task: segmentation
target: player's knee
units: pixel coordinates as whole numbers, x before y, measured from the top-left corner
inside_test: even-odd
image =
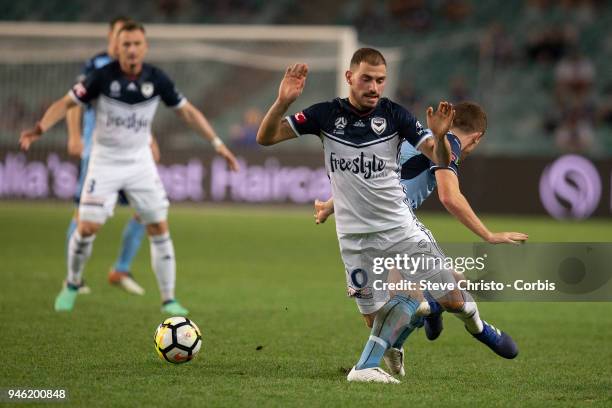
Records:
[[[86,237],[94,235],[97,233],[101,226],[101,224],[91,222],[83,221],[79,221],[77,225],[77,229],[79,233],[82,237]]]
[[[148,235],[153,236],[160,235],[164,234],[168,232],[168,225],[167,221],[163,221],[159,222],[149,223],[146,227]]]
[[[463,310],[464,306],[464,301],[461,299],[449,299],[441,302],[439,301],[440,305],[447,311],[451,313],[459,313]]]

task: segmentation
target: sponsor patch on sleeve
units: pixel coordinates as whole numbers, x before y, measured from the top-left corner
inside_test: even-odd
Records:
[[[294,115],[294,118],[298,124],[302,124],[306,122],[307,120],[305,115],[303,112],[299,112]]]
[[[84,87],[82,83],[78,82],[80,83],[75,84],[73,88],[73,91],[78,98],[81,98],[85,96],[87,92],[86,88]]]

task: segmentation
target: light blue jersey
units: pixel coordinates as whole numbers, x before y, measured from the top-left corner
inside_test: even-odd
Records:
[[[447,137],[450,143],[451,149],[451,164],[447,167],[443,167],[437,166],[424,155],[407,142],[401,145],[400,157],[401,173],[401,183],[404,188],[406,196],[415,211],[435,189],[437,185],[435,175],[435,171],[441,168],[447,168],[458,174],[458,169],[461,152],[461,144],[458,138],[451,133],[447,133]]]
[[[82,160],[87,161],[91,152],[93,132],[95,125],[95,109],[90,103],[83,112],[82,131],[83,151],[81,156]],[[79,78],[79,82],[86,77],[93,71],[103,67],[114,60],[105,52],[98,54],[86,62],[81,75]]]

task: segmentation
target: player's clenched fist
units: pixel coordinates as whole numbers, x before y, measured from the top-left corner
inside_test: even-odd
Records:
[[[301,94],[304,88],[308,70],[308,66],[305,64],[295,64],[288,67],[282,80],[279,89],[279,95],[278,97],[279,101],[287,105],[293,103]]]
[[[330,215],[334,212],[333,202],[332,198],[327,201],[323,202],[317,199],[314,204],[314,216],[316,224],[321,224],[325,222]]]
[[[455,114],[455,110],[449,102],[444,101],[439,103],[437,110],[434,112],[433,108],[429,107],[427,110],[427,121],[428,127],[436,137],[441,138],[445,137],[452,125]]]

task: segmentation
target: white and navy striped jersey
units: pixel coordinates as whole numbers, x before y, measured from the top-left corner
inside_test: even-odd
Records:
[[[119,63],[115,61],[99,69],[90,72],[84,80],[74,85],[69,94],[76,102],[84,105],[91,104],[95,106],[96,115],[91,156],[108,160],[138,159],[140,155],[150,154],[151,126],[160,98],[168,107],[179,108],[187,101],[175,88],[174,84],[161,69],[145,63],[141,72],[137,77],[130,77],[121,71]]]
[[[313,134],[319,136],[323,142],[326,169],[330,178],[334,202],[337,233],[368,233],[382,231],[413,223],[414,219],[410,206],[400,181],[400,171],[399,158],[401,142],[406,141],[416,148],[432,134],[426,131],[411,113],[399,105],[385,98],[380,99],[376,107],[368,111],[360,112],[350,105],[347,99],[338,98],[331,101],[316,104],[302,111],[286,118],[297,135]]]

